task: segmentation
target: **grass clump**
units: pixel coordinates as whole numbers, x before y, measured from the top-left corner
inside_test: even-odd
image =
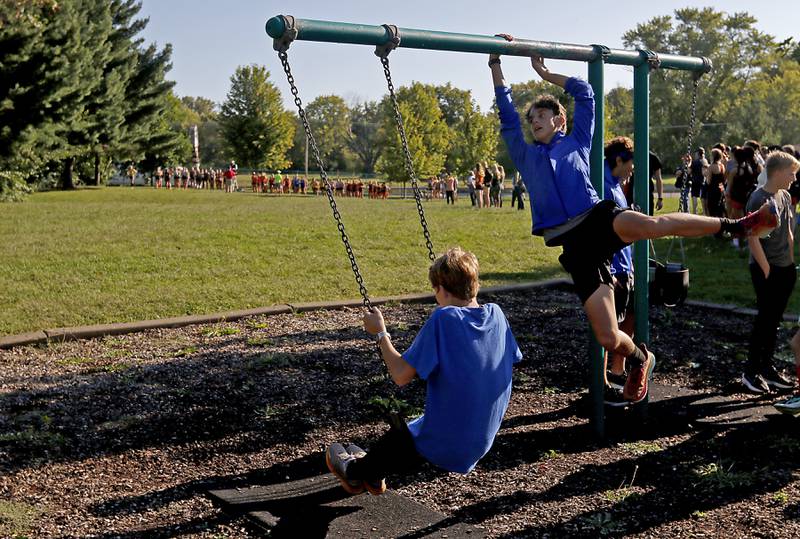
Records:
[[[40,515],[41,511],[29,504],[4,500],[0,500],[0,534],[4,537],[24,537],[33,532],[33,524]]]

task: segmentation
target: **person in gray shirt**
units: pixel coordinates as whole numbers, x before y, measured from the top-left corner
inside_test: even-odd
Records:
[[[749,241],[750,257],[750,272],[757,299],[757,314],[754,321],[742,383],[749,391],[759,394],[768,393],[773,389],[793,389],[794,383],[774,368],[773,361],[778,327],[797,279],[793,249],[794,240],[793,233],[794,210],[788,188],[794,180],[800,164],[795,157],[785,152],[779,151],[771,154],[766,163],[767,183],[753,192],[747,203],[747,211],[755,211],[768,201],[775,205],[779,219],[779,225],[763,238],[752,236]]]

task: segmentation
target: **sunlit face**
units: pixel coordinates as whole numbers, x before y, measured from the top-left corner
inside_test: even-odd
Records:
[[[565,120],[562,115],[555,115],[552,110],[545,108],[530,108],[527,118],[530,123],[534,139],[538,142],[548,144],[552,139],[555,133],[559,131],[564,124]]]
[[[796,178],[796,171],[791,167],[787,167],[777,170],[773,175],[774,180],[776,186],[780,189],[788,189],[788,188]]]

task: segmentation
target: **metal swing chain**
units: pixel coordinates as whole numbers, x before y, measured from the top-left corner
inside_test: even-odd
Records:
[[[690,107],[690,118],[687,136],[687,147],[685,155],[691,156],[691,151],[697,114],[696,108],[700,75],[694,77],[691,102]],[[691,160],[689,165],[682,161],[681,165],[684,180],[679,199],[679,212],[684,213],[689,213],[688,200],[691,180],[690,175],[690,170]],[[682,237],[678,237],[681,250],[682,259],[682,263],[685,267],[685,252]],[[668,262],[670,256],[674,245],[675,237],[673,236],[670,243],[665,262]]]
[[[278,54],[287,77],[298,113],[303,125],[307,138],[326,188],[326,192],[330,206],[348,256],[365,307],[371,310],[372,306],[352,248],[333,195],[333,190],[322,162],[318,147],[312,133],[292,74],[286,51],[279,51]]]
[[[699,81],[699,76],[693,80],[693,88],[690,109],[690,119],[687,137],[687,147],[685,155],[691,156],[691,151],[694,133],[694,129],[697,113],[696,109]],[[690,188],[689,184],[690,178],[690,166],[682,163],[684,175],[684,182],[679,204],[679,212],[688,212],[688,193]]]
[[[433,262],[436,257],[434,253],[433,247],[424,212],[421,199],[421,195],[413,165],[412,157],[409,149],[402,118],[391,77],[388,56],[381,56],[380,59],[382,64],[395,114],[395,119],[403,148],[405,161],[405,168],[410,177],[417,208],[428,252],[429,259]]]

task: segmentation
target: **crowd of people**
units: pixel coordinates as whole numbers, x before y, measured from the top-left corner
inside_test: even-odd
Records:
[[[800,159],[800,152],[794,145],[763,145],[754,140],[747,140],[740,146],[730,146],[720,141],[711,148],[709,161],[706,151],[703,147],[698,147],[691,156],[684,156],[684,165],[677,172],[676,185],[682,189],[683,207],[692,213],[713,216],[726,216],[735,218],[743,216],[749,198],[756,189],[765,186],[767,179],[766,163],[771,153],[782,152]],[[794,205],[800,198],[800,181],[795,181],[788,189]],[[734,238],[733,242],[737,247],[742,245],[738,238]]]
[[[152,179],[152,186],[157,189],[200,189],[223,190],[227,192],[234,192],[238,190],[237,175],[238,167],[233,160],[227,168],[202,168],[198,166],[187,167],[187,166],[165,167],[157,166]],[[131,175],[132,164],[128,169],[128,174],[131,178],[131,186],[134,178],[136,169]]]
[[[289,175],[283,175],[280,169],[273,173],[254,171],[251,175],[251,188],[254,193],[285,194],[306,194],[321,195],[325,194],[325,188],[322,181],[318,178],[308,181],[305,176],[295,175],[290,179]],[[364,198],[364,190],[366,185],[368,199],[387,199],[391,191],[391,187],[385,182],[371,180],[365,182],[359,178],[338,178],[330,181],[334,196],[343,196],[357,198]]]

